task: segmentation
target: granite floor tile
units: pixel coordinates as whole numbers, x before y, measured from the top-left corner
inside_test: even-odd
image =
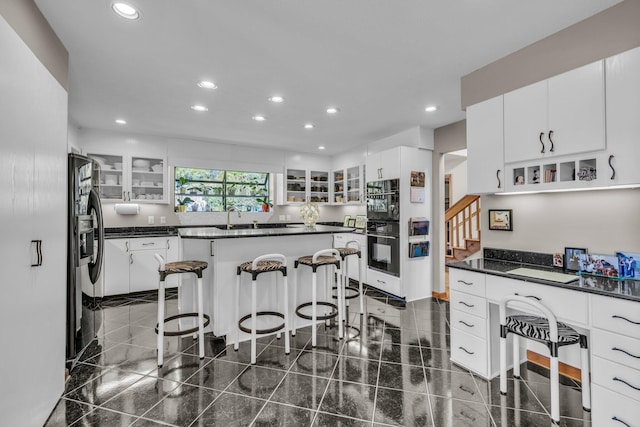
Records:
[[[385,362],[381,362],[377,386],[400,390],[404,390],[421,393],[427,393],[427,386],[423,367],[419,366],[391,363]]]
[[[78,363],[70,373],[68,380],[66,381],[64,395],[87,383],[103,375],[112,369],[111,367],[105,367],[83,363]]]
[[[378,377],[379,363],[377,360],[373,360],[361,358],[355,358],[344,356],[340,356],[337,361],[337,364],[333,373],[332,379],[372,385],[376,385]]]
[[[507,392],[506,396],[501,395],[500,390],[500,383],[499,376],[489,381],[484,380],[476,377],[475,379],[477,384],[482,385],[487,384],[480,389],[486,403],[492,406],[502,406],[530,412],[534,412],[545,413],[545,409],[525,381],[511,378],[507,378]]]
[[[233,427],[238,426],[249,426],[265,405],[266,401],[242,395],[227,393],[223,393],[195,420],[192,426],[196,427],[225,426]]]
[[[155,421],[168,423],[175,426],[184,427],[189,426],[216,398],[221,393],[204,387],[198,387],[185,384],[180,384],[158,403],[142,415],[144,418]]]
[[[144,377],[143,375],[125,371],[118,369],[112,369],[100,376],[88,382],[66,394],[65,398],[97,406],[101,405]]]
[[[373,416],[373,411],[375,396],[375,387],[368,385],[335,380],[330,380],[330,382],[320,407],[320,411],[367,421],[371,421]]]
[[[256,358],[256,366],[269,367],[275,369],[288,370],[296,360],[300,352],[300,350],[291,347],[289,355],[285,353],[285,348],[270,344],[262,350]]]
[[[56,406],[49,417],[44,427],[62,427],[69,426],[96,408],[94,406],[64,398],[59,400]]]
[[[430,396],[430,401],[432,410],[434,425],[440,427],[493,427],[493,422],[492,417],[484,404],[475,402],[435,396]]]
[[[262,399],[267,399],[278,386],[284,377],[286,373],[285,371],[255,366],[248,366],[229,386],[226,390],[233,393],[241,394]]]
[[[109,409],[136,416],[140,416],[154,406],[179,386],[178,382],[145,376],[117,395],[101,406]]]
[[[429,398],[426,393],[414,393],[407,391],[381,388],[379,387],[377,391],[374,420],[376,422],[390,425],[407,426],[433,426]]]
[[[472,375],[467,371],[456,368],[453,370],[443,370],[427,368],[426,372],[428,380],[428,390],[431,395],[443,397],[450,397],[459,400],[473,401],[479,403],[484,403],[484,398],[477,386]]]
[[[213,359],[202,368],[189,377],[186,382],[188,384],[223,391],[246,369],[247,365],[227,361],[218,359]]]
[[[315,410],[320,403],[325,392],[329,379],[290,372],[279,385],[269,400],[276,402]]]
[[[327,352],[310,350],[306,350],[299,353],[298,357],[292,365],[290,369],[293,372],[301,373],[321,377],[330,378],[333,373],[334,369],[340,356]]]
[[[316,427],[368,427],[372,424],[368,421],[360,420],[328,413],[322,412],[318,412],[314,421],[313,426]]]
[[[202,359],[195,355],[181,353],[165,362],[162,367],[157,367],[146,375],[149,375],[164,379],[182,382],[186,381],[191,376],[212,361],[212,359],[206,357]]]
[[[421,348],[417,345],[390,344],[385,342],[382,347],[381,361],[386,362],[391,362],[417,366],[423,366]],[[417,339],[415,344],[418,344]]]
[[[95,426],[130,426],[136,419],[136,417],[130,415],[101,408],[96,408],[96,409],[83,417],[73,424],[74,427]]]
[[[272,402],[268,402],[262,409],[255,420],[253,425],[257,427],[266,427],[270,426],[275,427],[284,426],[299,427],[310,426],[315,414],[315,412],[302,408],[279,404]]]

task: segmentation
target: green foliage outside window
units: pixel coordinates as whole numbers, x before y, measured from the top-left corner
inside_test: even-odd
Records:
[[[262,172],[230,171],[214,169],[207,169],[176,167],[174,180],[175,184],[175,195],[174,206],[178,207],[181,201],[187,196],[193,201],[187,205],[186,212],[202,211],[211,212],[223,212],[232,206],[237,211],[242,211],[246,212],[263,210],[263,200],[270,200],[269,187],[269,174]]]

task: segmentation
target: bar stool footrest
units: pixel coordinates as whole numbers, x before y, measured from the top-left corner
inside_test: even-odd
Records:
[[[199,331],[199,326],[183,330],[171,331],[164,331],[163,336],[181,336],[191,334]],[[193,317],[198,318],[198,313],[184,313],[165,318],[164,323],[170,322],[170,321],[182,318],[188,318]],[[210,323],[210,316],[206,314],[203,314],[204,323],[203,328],[207,327]],[[156,324],[155,333],[158,334],[158,324]]]
[[[344,298],[347,299],[352,299],[356,298],[360,296],[359,288],[354,286],[349,285],[345,287],[345,294]],[[337,295],[333,294],[332,297],[333,299],[337,299]],[[332,290],[337,290],[337,287],[333,286],[335,287],[332,287]],[[354,293],[347,295],[348,294],[346,293],[350,291]]]
[[[332,312],[326,315],[317,315],[315,320],[326,320],[331,319],[337,317],[338,313],[338,309],[337,305],[327,302],[317,302],[315,306],[322,306],[331,308]],[[300,317],[307,320],[313,320],[313,316],[305,314],[300,311],[303,308],[307,307],[311,307],[313,305],[312,301],[307,303],[304,303],[296,307],[296,314]]]
[[[256,329],[256,334],[267,334],[279,331],[285,329],[285,323],[283,323],[274,327],[265,329]],[[247,320],[253,318],[251,313],[244,316],[238,321],[238,328],[242,331],[249,334],[253,331],[251,329],[243,326],[242,323]],[[256,316],[275,316],[284,319],[284,314],[278,312],[270,311],[262,311],[256,313]]]

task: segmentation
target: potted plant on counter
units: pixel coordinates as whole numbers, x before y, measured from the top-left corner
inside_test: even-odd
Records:
[[[183,213],[187,210],[186,209],[188,203],[192,203],[194,200],[188,197],[187,197],[176,200],[178,201],[177,212],[179,213]]]
[[[273,205],[274,204],[270,201],[266,195],[263,196],[259,198],[256,198],[256,201],[262,204],[262,211],[265,212],[269,212],[270,209]]]
[[[179,178],[178,176],[178,185],[179,193],[181,194],[185,194],[186,192],[186,186],[190,181],[186,178],[184,176],[180,176]]]

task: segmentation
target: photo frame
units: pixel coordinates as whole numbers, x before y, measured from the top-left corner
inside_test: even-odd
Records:
[[[513,224],[512,209],[497,209],[495,210],[488,210],[489,230],[509,231],[513,231]]]
[[[349,215],[345,215],[343,223],[344,228],[345,227],[349,227],[349,222],[351,218],[351,216]]]
[[[356,219],[354,218],[350,218],[348,222],[348,227],[356,228],[355,227]]]
[[[360,229],[364,229],[366,226],[366,215],[356,215],[355,220],[355,228]]]
[[[576,272],[579,271],[579,264],[580,256],[587,253],[587,248],[582,248],[564,247],[564,271],[572,271]]]
[[[425,187],[425,173],[421,171],[411,171],[410,180],[410,186],[413,187]]]

